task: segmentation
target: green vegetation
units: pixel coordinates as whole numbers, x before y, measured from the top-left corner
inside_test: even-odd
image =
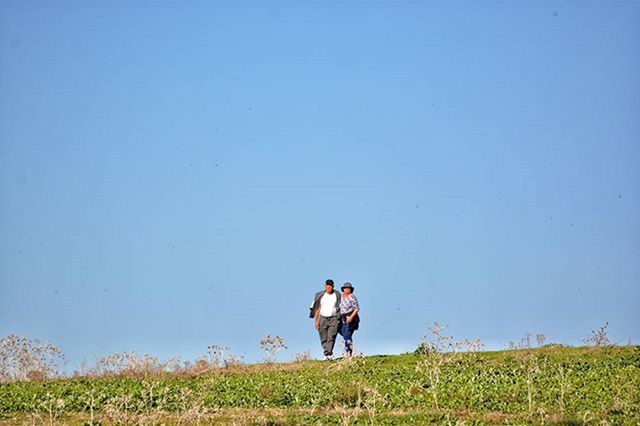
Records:
[[[409,422],[451,424],[461,421],[471,424],[519,423],[598,424],[605,420],[610,424],[640,424],[640,346],[614,346],[579,348],[548,346],[535,349],[523,349],[495,352],[446,352],[431,350],[396,356],[374,356],[335,361],[306,361],[282,364],[238,365],[216,368],[199,375],[158,374],[144,378],[117,376],[0,383],[0,424],[65,422],[69,424],[160,424],[223,423],[250,424],[400,424]]]

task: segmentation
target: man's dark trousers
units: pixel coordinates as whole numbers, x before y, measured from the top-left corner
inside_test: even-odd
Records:
[[[333,355],[333,351],[338,330],[340,321],[338,316],[326,317],[319,315],[319,328],[318,330],[325,357]]]

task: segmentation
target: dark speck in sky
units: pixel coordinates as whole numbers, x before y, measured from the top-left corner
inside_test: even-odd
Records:
[[[553,11],[552,14],[552,15],[556,17],[560,15],[558,13],[557,11]]]
[[[619,193],[618,198],[622,198],[622,194],[621,196]]]

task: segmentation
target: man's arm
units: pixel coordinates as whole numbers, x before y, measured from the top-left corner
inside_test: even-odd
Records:
[[[320,310],[317,306],[314,317],[315,327],[318,331],[319,327],[319,314]]]
[[[309,318],[313,319],[315,315],[315,311],[318,307],[318,294],[314,294],[314,299],[310,306],[309,317]]]

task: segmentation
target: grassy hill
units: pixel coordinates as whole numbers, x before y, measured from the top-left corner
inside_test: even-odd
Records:
[[[199,376],[157,374],[146,377],[120,376],[6,383],[0,384],[0,424],[130,424],[404,424],[408,423],[469,424],[521,424],[525,423],[568,424],[640,424],[640,347],[636,346],[581,348],[554,347],[477,353],[446,353],[430,352],[392,356],[374,356],[334,361],[307,361],[290,363],[245,365],[215,369]]]

